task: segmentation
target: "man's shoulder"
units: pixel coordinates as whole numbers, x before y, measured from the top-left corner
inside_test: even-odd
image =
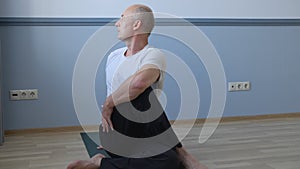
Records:
[[[158,56],[164,56],[165,54],[162,49],[161,49],[154,47],[150,46],[147,50],[147,52],[146,53],[151,55]]]
[[[161,49],[153,47],[150,47],[148,48],[146,53],[147,53],[146,57],[159,57],[157,58],[165,57],[165,52]]]
[[[149,51],[160,51],[162,50],[156,47],[150,46],[148,48]]]
[[[150,47],[149,47],[145,53],[145,54],[141,59],[142,66],[143,65],[148,64],[152,64],[156,65],[163,70],[164,70],[166,63],[166,55],[164,51],[163,53],[163,50],[158,48]]]

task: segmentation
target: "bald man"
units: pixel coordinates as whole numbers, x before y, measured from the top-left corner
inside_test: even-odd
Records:
[[[115,50],[108,56],[106,66],[106,75],[107,97],[103,105],[102,114],[102,124],[100,128],[100,132],[107,133],[116,131],[127,136],[137,138],[147,138],[158,135],[168,130],[171,126],[164,111],[157,98],[158,93],[151,95],[157,89],[161,90],[163,86],[166,63],[164,53],[158,49],[151,47],[148,43],[148,39],[154,26],[154,18],[152,10],[148,7],[144,5],[137,4],[129,7],[122,13],[121,17],[115,24],[118,31],[118,38],[126,44],[126,47]],[[70,163],[67,168],[70,169],[94,169],[98,168],[103,169],[177,169],[185,168],[190,169],[205,169],[206,167],[202,165],[182,147],[175,134],[172,131],[169,136],[162,140],[144,146],[145,148],[158,147],[166,145],[169,146],[165,151],[148,156],[139,157],[139,149],[135,151],[136,147],[125,147],[125,150],[134,157],[123,156],[113,152],[107,151],[111,158],[104,157],[101,153],[88,160],[80,160]],[[142,112],[149,111],[150,115],[160,113],[155,120],[146,123],[133,121],[126,118],[123,113],[126,115],[132,114],[133,107],[138,111]],[[112,145],[102,145],[105,149]],[[150,112],[154,106],[156,112]],[[177,143],[168,145],[168,142]],[[112,138],[112,144],[115,144]]]

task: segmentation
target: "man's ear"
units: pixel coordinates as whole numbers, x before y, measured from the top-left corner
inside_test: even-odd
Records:
[[[133,30],[137,30],[141,27],[142,23],[141,20],[137,20],[134,22],[133,29]]]

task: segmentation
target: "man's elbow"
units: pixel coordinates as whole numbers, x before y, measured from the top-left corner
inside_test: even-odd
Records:
[[[135,79],[131,84],[129,89],[130,97],[130,98],[134,98],[138,96],[140,94],[147,88],[150,86],[147,82],[141,79]]]
[[[134,77],[131,82],[129,88],[130,98],[134,98],[136,97],[143,92],[157,80],[159,76],[159,70],[155,69],[149,69],[146,71],[142,71],[135,76]]]

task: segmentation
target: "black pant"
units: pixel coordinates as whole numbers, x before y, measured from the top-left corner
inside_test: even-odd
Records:
[[[164,153],[152,157],[144,158],[129,158],[125,157],[107,158],[102,159],[100,169],[179,169],[180,162],[179,162],[176,151],[172,149]]]
[[[141,138],[145,138],[155,136],[165,131],[171,127],[167,117],[164,111],[155,95],[149,94],[153,91],[151,87],[149,87],[141,94],[137,98],[133,100],[129,103],[125,103],[121,104],[114,108],[111,119],[115,130],[122,134],[130,137]],[[141,158],[133,158],[123,157],[113,153],[107,152],[112,158],[104,158],[101,163],[100,169],[179,169],[180,164],[175,147],[174,147],[163,153],[151,157]],[[160,111],[161,113],[158,118],[150,122],[146,123],[142,123],[136,122],[129,120],[120,113],[121,111],[125,113],[130,113],[135,109],[143,112],[144,111],[152,110],[153,106],[156,108],[152,111]],[[181,144],[174,133],[169,139],[176,139],[178,142],[177,147],[181,147]],[[150,111],[146,113],[152,113]],[[151,103],[149,100],[150,97]]]

